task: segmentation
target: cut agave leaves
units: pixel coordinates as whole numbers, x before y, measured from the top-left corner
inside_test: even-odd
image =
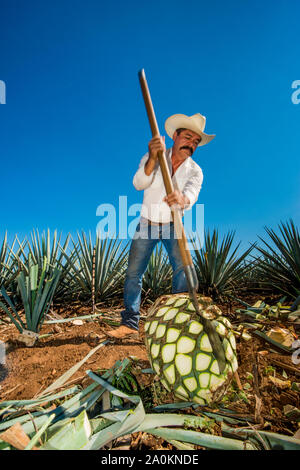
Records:
[[[56,433],[52,436],[47,441],[41,448],[43,450],[78,450],[82,448],[87,444],[92,432],[90,423],[85,410],[84,409],[77,417],[70,419],[60,427]]]
[[[145,324],[146,342],[147,351],[152,368],[156,373],[166,389],[173,392],[177,398],[186,401],[192,401],[204,405],[214,402],[218,402],[226,392],[233,376],[238,367],[235,337],[230,323],[227,318],[223,317],[220,309],[213,303],[211,298],[197,295],[200,309],[205,317],[212,321],[213,325],[221,340],[226,358],[226,366],[222,374],[220,372],[217,360],[214,355],[210,341],[196,313],[192,302],[188,294],[180,293],[181,294],[165,295],[158,298],[149,311],[147,320]]]

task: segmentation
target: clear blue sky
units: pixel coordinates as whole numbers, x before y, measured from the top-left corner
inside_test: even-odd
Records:
[[[300,79],[299,54],[300,4],[298,0],[188,1],[126,1],[104,2],[97,0],[0,0],[0,46],[1,54],[0,77],[6,84],[6,105],[0,105],[1,193],[1,213],[0,240],[6,229],[11,237],[17,232],[21,238],[35,228],[74,233],[82,229],[94,233],[99,219],[96,215],[97,206],[103,203],[118,205],[119,195],[128,195],[128,205],[142,202],[142,194],[133,188],[132,179],[142,155],[146,152],[150,133],[137,76],[138,69],[145,68],[160,129],[163,134],[165,119],[175,113],[193,114],[199,112],[207,117],[207,133],[216,133],[216,138],[208,145],[197,150],[193,158],[203,169],[204,181],[198,202],[205,205],[205,227],[211,229],[217,227],[222,234],[231,229],[236,230],[236,241],[242,240],[245,248],[260,235],[264,234],[263,225],[276,228],[279,222],[292,218],[299,227],[300,219],[300,167],[299,148],[300,106],[292,103],[292,82]],[[167,146],[173,142],[166,136]]]

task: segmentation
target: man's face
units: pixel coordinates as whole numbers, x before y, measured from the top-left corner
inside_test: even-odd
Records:
[[[201,141],[201,137],[196,133],[190,130],[184,130],[179,133],[179,136],[175,130],[174,137],[174,143],[173,147],[175,152],[180,155],[185,159],[192,155]]]

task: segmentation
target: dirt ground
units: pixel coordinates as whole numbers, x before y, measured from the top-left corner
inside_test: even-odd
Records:
[[[71,367],[81,360],[102,341],[106,339],[105,332],[113,328],[97,319],[92,321],[83,321],[83,325],[76,325],[71,322],[56,324],[44,324],[39,335],[50,335],[41,339],[32,347],[27,347],[18,341],[19,332],[13,324],[6,326],[0,325],[0,340],[6,344],[6,362],[4,367],[0,368],[0,400],[30,399],[39,394]],[[111,368],[117,360],[122,360],[132,355],[142,361],[147,361],[147,366],[151,367],[148,361],[143,339],[139,340],[134,342],[130,339],[126,344],[118,345],[108,344],[94,353],[70,379],[70,383],[80,383],[80,378],[85,379],[85,370],[103,370]],[[90,314],[90,310],[83,308],[78,316]],[[74,316],[74,313],[65,311],[62,317]],[[119,320],[119,315],[116,311],[115,318]]]
[[[40,335],[48,335],[41,339],[32,347],[27,347],[17,340],[19,333],[12,323],[0,325],[0,340],[6,344],[5,364],[0,365],[0,400],[31,399],[44,390],[71,367],[81,360],[105,337],[105,332],[112,327],[100,319],[84,321],[82,325],[76,325],[71,322],[43,325]],[[222,406],[232,409],[241,416],[247,417],[257,428],[293,436],[299,428],[297,421],[287,417],[284,411],[286,405],[300,409],[299,393],[284,385],[278,386],[273,383],[269,376],[275,376],[285,382],[300,382],[300,367],[293,365],[290,355],[272,351],[262,339],[253,337],[251,341],[237,340],[237,347],[239,367],[238,372],[244,395],[239,394],[237,383],[227,401]],[[94,353],[69,380],[67,384],[84,384],[88,379],[85,370],[97,371],[111,368],[116,361],[133,356],[139,360],[143,368],[150,367],[143,338],[143,321],[140,323],[140,341],[129,340],[121,345],[115,344],[108,344]],[[58,312],[64,318],[91,314],[91,307],[77,307]],[[119,321],[121,308],[115,307],[108,309],[110,319]],[[228,315],[228,309],[223,308],[223,312]],[[140,382],[145,382],[142,376]]]

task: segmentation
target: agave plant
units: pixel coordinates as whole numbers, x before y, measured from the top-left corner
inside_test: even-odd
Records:
[[[237,251],[240,245],[239,243],[231,253],[234,236],[234,232],[229,232],[223,239],[220,246],[218,240],[218,232],[214,229],[212,237],[208,230],[205,234],[204,246],[199,249],[196,244],[192,239],[193,248],[195,253],[194,260],[195,269],[197,273],[199,284],[199,292],[209,296],[215,300],[230,296],[243,287],[242,280],[247,273],[252,268],[251,263],[244,263],[247,257],[253,249],[253,245],[241,255],[237,257]]]
[[[21,333],[25,330],[38,333],[42,325],[52,301],[53,296],[58,283],[61,272],[57,267],[52,271],[46,257],[45,257],[41,274],[39,276],[39,268],[38,264],[33,264],[29,255],[29,272],[27,275],[23,270],[18,274],[17,279],[18,287],[21,295],[25,316],[25,321],[23,321],[19,314],[15,305],[11,300],[3,286],[1,288],[1,293],[6,302],[11,309],[13,314],[4,303],[0,301],[0,307],[4,310]]]
[[[266,241],[263,238],[259,237],[267,249],[258,246],[257,249],[263,256],[258,259],[258,270],[260,274],[262,286],[270,288],[281,294],[285,294],[292,298],[296,298],[300,293],[300,235],[298,229],[294,224],[292,220],[286,224],[282,223],[279,225],[280,235],[276,234],[274,230],[264,227],[274,245],[274,248]]]
[[[120,295],[122,291],[128,254],[127,251],[127,245],[122,248],[122,241],[115,239],[101,239],[97,234],[95,245],[93,243],[89,233],[89,240],[83,231],[82,234],[82,239],[78,233],[78,244],[72,238],[73,248],[71,255],[68,255],[63,248],[64,255],[70,266],[69,278],[74,287],[74,292],[79,292],[89,298],[93,291],[93,287],[95,287],[95,298],[100,301]],[[94,256],[94,268],[95,272],[93,277],[93,254]]]
[[[144,274],[143,281],[143,289],[147,297],[151,299],[155,299],[159,296],[165,293],[169,293],[171,291],[172,279],[172,269],[167,255],[163,251],[163,246],[157,247],[152,253],[146,270]]]
[[[44,231],[41,237],[38,230],[33,230],[31,234],[31,241],[27,241],[26,245],[20,245],[18,252],[14,255],[20,267],[28,276],[32,263],[38,266],[38,273],[40,276],[43,270],[45,257],[47,258],[48,270],[48,275],[52,276],[56,268],[60,269],[61,274],[59,282],[55,292],[55,297],[58,298],[64,296],[70,287],[69,282],[68,272],[70,268],[69,264],[65,262],[63,251],[67,250],[70,236],[68,234],[62,248],[60,244],[62,235],[61,233],[58,238],[56,229],[54,232],[52,242],[51,240],[50,229],[47,230],[47,236]]]
[[[266,278],[265,273],[261,268],[262,263],[272,269],[276,269],[276,265],[267,257],[260,255],[259,257],[255,256],[252,256],[253,260],[253,269],[248,273],[246,277],[246,281],[251,291],[259,293],[264,297],[280,294],[272,285],[266,282]]]
[[[7,244],[7,232],[5,234],[0,251],[0,285],[2,285],[6,288],[11,287],[12,284],[17,275],[20,270],[20,266],[16,259],[18,255],[21,251],[23,247],[25,242],[18,242],[20,246],[15,255],[13,251],[14,247],[17,238],[16,236],[11,247]]]
[[[262,284],[262,275],[258,268],[259,266],[259,260],[252,258],[251,264],[249,264],[249,261],[244,260],[242,264],[247,268],[248,264],[250,269],[246,269],[244,274],[240,278],[239,285],[243,287],[236,293],[240,296],[243,292],[246,293],[250,293],[255,295],[259,295],[263,297],[266,297],[272,294],[272,290],[268,288]]]

